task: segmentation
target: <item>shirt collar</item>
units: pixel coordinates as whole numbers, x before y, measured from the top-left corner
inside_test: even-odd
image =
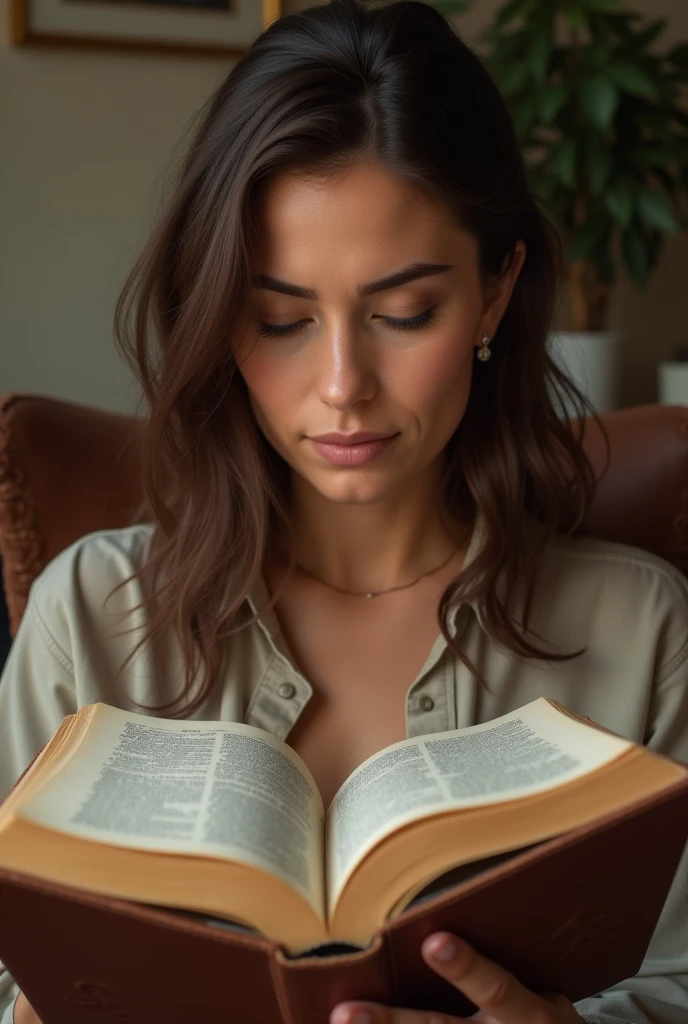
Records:
[[[539,551],[538,543],[543,540],[543,525],[532,512],[526,509],[521,509],[521,535],[514,543],[522,543],[531,558]],[[488,539],[488,531],[485,517],[478,511],[463,567],[474,561],[485,545]],[[514,585],[514,593],[510,595],[512,615],[517,608],[517,614],[521,613],[526,598],[525,579],[518,579]],[[472,599],[466,603],[473,611],[484,632],[488,632],[483,617],[481,603],[478,599]],[[507,596],[503,575],[498,575],[494,584],[495,590],[503,601]],[[462,606],[461,603],[450,612],[450,621],[454,621]]]
[[[462,571],[476,559],[483,549],[488,538],[485,517],[478,507],[467,549],[462,566]],[[479,603],[476,598],[468,601],[461,601],[450,608],[448,620],[453,636],[458,628],[457,620],[462,608],[467,606],[473,612],[482,628],[483,624]]]

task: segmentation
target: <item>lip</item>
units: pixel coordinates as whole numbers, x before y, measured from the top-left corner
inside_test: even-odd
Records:
[[[310,440],[321,443],[335,444],[339,446],[357,444],[386,439],[395,435],[383,432],[361,431],[349,434],[345,434],[336,432],[330,432],[310,437]]]
[[[353,444],[338,444],[309,439],[317,453],[328,462],[335,465],[351,468],[369,463],[383,454],[393,443],[396,438],[401,435],[398,433],[370,441]]]

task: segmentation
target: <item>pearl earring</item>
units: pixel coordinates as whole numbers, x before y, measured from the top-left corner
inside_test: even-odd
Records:
[[[476,354],[478,359],[482,361],[487,361],[491,356],[491,351],[489,347],[490,337],[484,332],[481,345],[477,350]]]

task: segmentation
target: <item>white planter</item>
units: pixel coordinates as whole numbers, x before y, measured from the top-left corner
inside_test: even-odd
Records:
[[[599,415],[617,407],[621,334],[619,330],[578,332],[558,331],[549,332],[548,346],[551,357],[587,397]],[[574,415],[576,411],[571,407],[565,410]],[[561,406],[554,395],[555,402]]]
[[[688,362],[674,362],[669,361],[658,364],[658,400],[661,405],[688,405]]]

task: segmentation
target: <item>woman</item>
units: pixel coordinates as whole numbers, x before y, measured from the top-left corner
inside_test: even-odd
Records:
[[[636,548],[594,540],[580,533],[594,488],[593,472],[570,425],[558,418],[555,399],[583,400],[547,357],[545,344],[561,269],[558,236],[532,198],[506,106],[481,63],[441,14],[416,1],[367,6],[357,0],[334,0],[275,21],[237,63],[208,104],[168,208],[126,285],[116,312],[118,342],[142,381],[149,422],[142,467],[147,503],[134,525],[83,537],[52,561],[37,580],[0,683],[0,795],[4,795],[65,714],[96,700],[169,717],[246,721],[287,740],[309,764],[327,805],[347,774],[371,753],[396,740],[491,720],[544,694],[652,749],[688,761],[688,586],[680,573],[663,560]],[[535,993],[455,937],[455,959],[434,960],[427,939],[422,955],[476,1004],[482,1024],[672,1024],[688,1016],[687,869],[684,858],[640,975],[574,1006],[561,995]],[[333,1008],[329,1024],[383,1024],[449,1024],[449,1017],[349,1002]],[[39,1019],[21,994],[1,1020],[25,1024]]]

